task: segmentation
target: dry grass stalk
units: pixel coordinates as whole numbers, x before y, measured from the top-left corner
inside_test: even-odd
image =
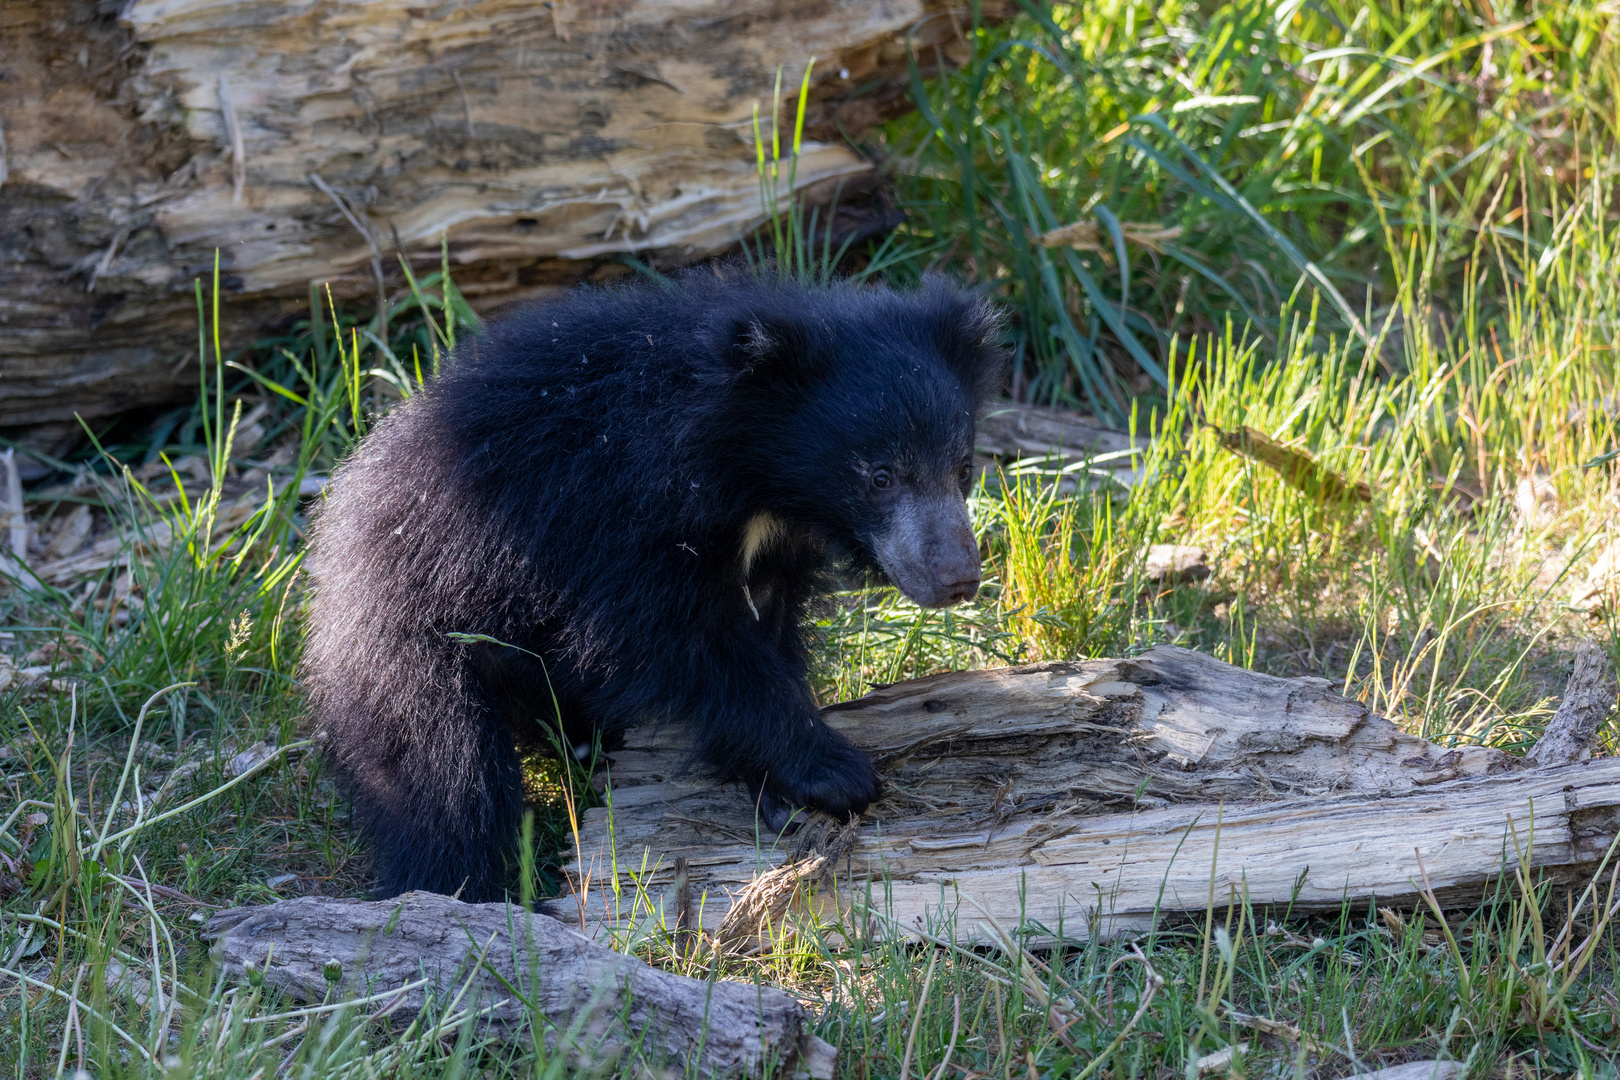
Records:
[[[1038,245],[1049,248],[1065,247],[1098,252],[1107,255],[1113,252],[1112,238],[1105,235],[1096,222],[1083,220],[1042,233],[1033,238]],[[1179,238],[1184,230],[1179,226],[1163,226],[1155,223],[1139,222],[1121,222],[1119,226],[1121,235],[1125,242],[1146,248],[1156,253],[1163,252],[1164,245]]]
[[[8,525],[8,548],[0,551],[0,572],[14,577],[21,575],[26,566],[28,526],[23,500],[22,486],[15,458],[15,449],[7,449],[0,457],[0,463],[3,463],[5,488],[3,509]]]

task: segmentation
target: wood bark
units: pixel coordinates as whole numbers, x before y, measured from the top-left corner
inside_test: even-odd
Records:
[[[823,1080],[832,1077],[837,1050],[810,1033],[805,1008],[784,990],[723,980],[712,983],[667,973],[599,945],[552,918],[505,904],[471,905],[433,894],[411,893],[389,902],[303,897],[262,907],[233,909],[215,915],[204,932],[226,977],[244,981],[252,971],[294,999],[319,1002],[332,992],[345,998],[372,997],[365,1012],[387,1011],[400,1024],[419,1013],[432,996],[442,1007],[466,988],[460,1004],[480,1011],[480,1031],[500,1038],[543,1039],[592,1071],[633,1052],[654,1075],[727,1077],[800,1074]]]
[[[1558,876],[1588,873],[1620,832],[1620,760],[1535,770],[1495,748],[1441,747],[1405,733],[1317,678],[1283,679],[1243,670],[1191,651],[1164,646],[1135,657],[946,674],[887,687],[823,711],[826,720],[870,753],[884,776],[885,796],[850,830],[816,822],[794,837],[764,833],[746,793],[687,773],[678,729],[640,729],[604,765],[607,806],[587,811],[571,876],[579,893],[549,902],[546,909],[603,934],[654,921],[674,928],[682,913],[724,944],[738,942],[822,883],[814,902],[822,916],[864,919],[879,934],[905,936],[952,924],[958,940],[999,941],[995,925],[1029,924],[1040,935],[1079,938],[1145,928],[1167,913],[1197,911],[1245,894],[1256,905],[1291,905],[1293,911],[1336,910],[1346,901],[1414,905],[1426,886],[1446,901],[1476,897],[1521,852],[1531,868]],[[691,904],[681,906],[672,887],[677,859],[686,867]]]
[[[631,253],[663,265],[690,262],[730,247],[766,215],[755,167],[752,116],[756,104],[769,134],[771,90],[779,68],[790,93],[814,56],[808,135],[792,185],[823,191],[868,180],[872,167],[847,142],[904,106],[908,51],[927,70],[965,56],[962,14],[944,0],[768,0],[739,4],[724,0],[465,0],[455,3],[371,0],[44,0],[0,5],[0,252],[0,427],[70,421],[182,396],[196,387],[194,280],[209,273],[218,251],[231,325],[252,330],[306,309],[312,283],[328,282],[339,298],[372,296],[379,276],[397,284],[397,253],[434,266],[446,235],[459,284],[478,303],[493,304],[574,282],[604,260]],[[981,5],[990,18],[1012,11],[1011,0]]]

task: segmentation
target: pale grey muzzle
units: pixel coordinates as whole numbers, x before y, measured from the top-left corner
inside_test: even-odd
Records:
[[[925,608],[939,608],[973,599],[980,585],[980,557],[964,501],[953,495],[921,496],[906,494],[895,503],[886,530],[874,539],[874,553],[886,574],[910,599]]]

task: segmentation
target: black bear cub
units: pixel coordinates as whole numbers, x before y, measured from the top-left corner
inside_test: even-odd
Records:
[[[973,598],[980,584],[980,557],[966,510],[977,408],[998,388],[1005,366],[992,309],[937,280],[913,294],[848,284],[808,287],[697,272],[668,284],[589,289],[520,310],[459,345],[442,375],[380,422],[334,478],[313,531],[309,560],[313,581],[303,673],[329,761],[376,856],[381,896],[419,888],[483,901],[501,897],[523,810],[518,748],[546,744],[548,729],[577,746],[651,720],[683,723],[700,765],[749,787],[769,828],[780,829],[800,806],[846,817],[877,798],[880,780],[867,757],[821,721],[809,687],[801,617],[837,567],[884,576],[918,604],[934,608]]]

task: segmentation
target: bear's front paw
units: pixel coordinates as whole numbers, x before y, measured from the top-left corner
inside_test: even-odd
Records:
[[[826,740],[819,754],[806,755],[776,776],[767,778],[760,802],[761,817],[776,832],[782,832],[794,818],[794,810],[803,807],[844,820],[863,811],[880,796],[881,786],[878,774],[867,756],[841,736],[828,732],[832,737]]]

